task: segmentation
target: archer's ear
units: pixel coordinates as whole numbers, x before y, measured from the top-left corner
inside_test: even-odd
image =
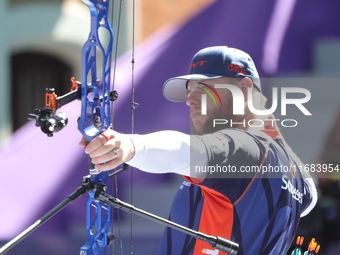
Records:
[[[241,79],[238,85],[239,85],[240,90],[241,89],[244,96],[244,101],[246,102],[248,99],[248,88],[253,88],[253,84],[252,80],[248,77],[244,77],[246,78]]]

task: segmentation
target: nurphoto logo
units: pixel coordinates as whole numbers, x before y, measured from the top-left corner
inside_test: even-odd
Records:
[[[280,112],[281,116],[287,116],[287,105],[295,105],[297,109],[301,111],[306,116],[310,116],[312,115],[304,105],[306,103],[310,101],[311,97],[310,91],[304,88],[296,87],[284,87],[280,88],[280,99],[279,96],[279,92],[277,87],[272,87],[272,103],[271,108],[259,110],[254,107],[251,88],[248,88],[247,98],[248,102],[248,107],[251,112],[256,115],[261,116],[273,114],[277,109],[280,100]],[[216,89],[227,89],[231,92],[233,99],[233,115],[244,115],[244,101],[245,97],[241,89],[235,85],[225,84],[216,84],[213,86],[204,85],[209,89],[199,88],[207,93],[201,95],[201,115],[207,115],[207,94],[211,97],[215,105],[217,105],[216,97],[222,106],[222,100]],[[273,127],[275,122],[280,121],[282,126],[287,127],[295,127],[299,123],[294,119],[271,119]],[[260,119],[252,119],[248,121],[248,125],[254,127],[260,127],[264,125],[264,121]],[[214,119],[213,123],[214,127],[221,124],[226,124],[233,120],[221,119]],[[300,98],[288,98],[288,94],[298,95]],[[244,122],[234,122],[233,124],[245,124],[245,119]]]

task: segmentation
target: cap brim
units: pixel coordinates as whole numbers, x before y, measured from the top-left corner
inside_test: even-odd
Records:
[[[186,85],[187,81],[192,80],[198,80],[196,81],[202,80],[213,79],[222,77],[224,76],[212,74],[187,74],[189,75],[185,75],[172,78],[166,81],[163,86],[163,93],[164,97],[170,101],[175,102],[182,102],[186,101],[187,97],[187,89]]]

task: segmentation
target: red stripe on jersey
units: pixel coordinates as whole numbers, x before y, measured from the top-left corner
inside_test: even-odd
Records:
[[[203,200],[202,211],[198,231],[210,235],[215,236],[219,236],[228,240],[230,240],[232,232],[234,213],[233,206],[229,199],[225,196],[218,192],[212,189],[199,185],[202,189]],[[215,249],[212,246],[205,242],[197,239],[194,250],[193,255],[210,254],[226,255],[228,253],[221,252],[217,253],[213,253]],[[184,178],[195,185],[198,185],[194,181],[187,177]]]

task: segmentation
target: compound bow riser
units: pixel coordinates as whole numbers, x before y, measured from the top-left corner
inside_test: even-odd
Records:
[[[91,27],[88,39],[83,46],[82,55],[82,61],[81,114],[78,120],[78,129],[88,142],[111,126],[110,109],[110,105],[111,63],[113,39],[113,32],[108,18],[109,10],[109,0],[82,0],[89,8],[91,19]],[[109,232],[111,225],[111,210],[109,206],[94,199],[99,192],[107,193],[108,172],[101,172],[96,169],[89,159],[90,182],[96,184],[94,189],[88,191],[89,197],[86,207],[87,242],[84,246],[80,248],[80,254],[84,255],[101,254],[106,254],[106,250],[113,240],[113,235]],[[97,64],[98,57],[98,53],[101,54],[101,65]],[[101,38],[104,30],[109,38]],[[99,67],[101,68],[101,76],[98,75]],[[108,40],[108,43],[103,41]]]

